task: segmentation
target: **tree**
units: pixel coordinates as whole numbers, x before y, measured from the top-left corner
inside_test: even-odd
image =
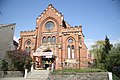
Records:
[[[109,40],[107,36],[106,35],[104,47],[103,48],[101,56],[101,63],[105,63],[106,58],[109,53],[109,52],[111,49],[112,45],[111,45]]]
[[[109,52],[109,54],[106,58],[106,64],[105,64],[108,71],[110,71],[114,72],[115,67],[117,69],[118,67],[117,74],[118,72],[120,77],[120,43],[119,43],[115,45],[114,44],[114,48],[113,46]]]
[[[10,62],[9,63],[9,70],[15,70],[24,71],[25,68],[30,69],[30,65],[31,67],[30,63],[32,60],[30,56],[26,51],[18,50],[15,50],[11,51],[7,51],[6,57],[6,61]]]
[[[100,41],[96,41],[94,45],[90,46],[93,48],[90,50],[90,53],[94,55],[95,61],[94,66],[97,67],[102,67],[100,63],[101,59],[101,55],[103,47],[104,47],[105,41],[99,40]]]

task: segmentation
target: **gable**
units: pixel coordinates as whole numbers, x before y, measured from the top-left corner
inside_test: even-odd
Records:
[[[59,11],[58,13],[58,9],[57,11],[51,4],[42,12],[44,13],[40,13],[42,14],[36,19],[37,28],[38,27],[42,24],[46,22],[44,21],[48,21],[46,20],[51,19],[55,18],[53,19],[57,21],[59,25],[62,24],[63,16]]]

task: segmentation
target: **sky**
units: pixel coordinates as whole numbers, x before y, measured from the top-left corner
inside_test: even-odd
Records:
[[[3,14],[0,14],[0,24],[3,24],[16,23],[16,27],[14,37],[15,40],[18,40],[20,36],[20,31],[35,30],[36,24],[36,18],[47,8],[49,4],[51,4],[60,12],[64,15],[64,20],[70,24],[72,27],[82,25],[83,33],[85,36],[85,42],[89,50],[92,43],[93,45],[95,41],[99,40],[103,40],[105,39],[105,35],[107,35],[111,42],[112,43],[114,43],[120,41],[120,0],[0,0],[0,12]]]

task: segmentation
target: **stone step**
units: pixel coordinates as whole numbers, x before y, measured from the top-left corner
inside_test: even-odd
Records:
[[[35,79],[46,80],[47,79],[49,74],[49,70],[33,70],[32,72],[28,73],[27,79]]]
[[[37,74],[37,76],[35,73],[34,75],[30,75],[27,77],[32,77],[41,76],[39,77],[43,76],[47,76],[47,74],[41,75]]]

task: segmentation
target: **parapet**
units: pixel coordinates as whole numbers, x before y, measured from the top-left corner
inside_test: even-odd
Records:
[[[29,31],[21,31],[20,34],[22,36],[34,36],[35,34],[35,30],[30,30],[32,31],[27,30]]]
[[[27,30],[29,31],[22,31],[19,33],[28,33],[36,31],[34,30],[30,30],[32,31]]]

